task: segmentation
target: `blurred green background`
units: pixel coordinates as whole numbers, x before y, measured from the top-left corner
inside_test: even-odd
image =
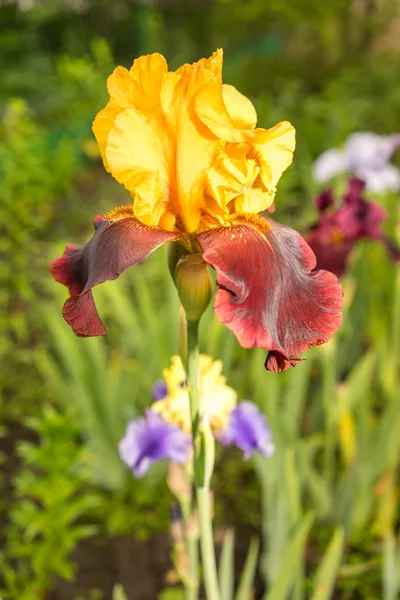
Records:
[[[60,315],[66,291],[52,280],[47,267],[69,241],[81,245],[91,236],[93,216],[129,201],[126,191],[103,170],[90,124],[107,100],[105,81],[116,65],[130,66],[136,56],[155,51],[165,54],[171,69],[211,54],[218,46],[225,51],[224,78],[254,101],[262,128],[290,119],[298,131],[294,163],[280,181],[274,217],[303,233],[316,218],[313,199],[318,190],[312,179],[312,162],[324,149],[342,144],[350,133],[363,130],[386,134],[400,130],[400,4],[391,0],[142,0],[0,0],[0,524],[0,597],[4,600],[111,600],[115,583],[121,583],[129,600],[181,599],[168,556],[169,512],[173,499],[164,481],[165,465],[158,465],[141,481],[134,480],[118,459],[117,446],[128,420],[141,413],[151,400],[150,389],[177,350],[178,299],[166,268],[166,256],[162,249],[118,279],[95,290],[96,301],[109,333],[105,339],[77,339]],[[264,351],[245,351],[208,310],[202,324],[202,351],[224,360],[224,373],[240,397],[255,400],[266,414],[277,448],[274,458],[243,462],[239,451],[220,450],[215,480],[217,533],[229,526],[236,529],[236,560],[238,568],[243,562],[251,534],[259,535],[262,542],[255,596],[264,600],[338,599],[393,600],[400,597],[399,486],[400,442],[400,278],[381,246],[365,241],[354,250],[350,270],[342,280],[345,291],[345,319],[339,334],[328,345],[308,351],[307,361],[280,376],[264,371]],[[398,198],[394,195],[378,199],[390,211],[386,231],[394,238],[398,221]]]

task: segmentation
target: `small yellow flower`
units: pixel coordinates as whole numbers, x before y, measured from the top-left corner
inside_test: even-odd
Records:
[[[209,356],[200,354],[199,367],[199,390],[200,410],[201,416],[207,416],[213,434],[225,427],[230,413],[236,407],[237,395],[232,388],[226,385],[226,378],[221,374],[223,365],[220,360],[215,361]],[[172,356],[171,367],[163,371],[163,376],[167,386],[168,394],[164,399],[154,402],[152,410],[158,413],[167,421],[175,424],[187,432],[191,432],[191,425],[188,389],[186,383],[186,374],[179,356]]]

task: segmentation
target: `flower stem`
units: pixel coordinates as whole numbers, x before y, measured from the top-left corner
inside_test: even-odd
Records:
[[[200,473],[199,468],[205,470],[205,466],[200,459],[199,427],[200,421],[200,412],[198,388],[199,374],[199,321],[187,321],[187,372],[192,428],[194,477],[199,517],[201,552],[207,600],[220,600],[216,564],[210,505],[210,492],[208,484],[203,485],[209,478],[205,477],[205,473]]]
[[[190,402],[190,410],[192,426],[192,435],[194,454],[194,466],[195,478],[197,471],[197,465],[198,453],[196,449],[196,445],[200,417],[199,408],[198,382],[199,372],[199,344],[198,340],[199,336],[199,321],[187,321],[187,373]]]

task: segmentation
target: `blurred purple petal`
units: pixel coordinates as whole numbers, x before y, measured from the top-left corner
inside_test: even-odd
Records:
[[[119,450],[121,458],[137,477],[142,477],[154,462],[164,459],[168,459],[180,464],[188,461],[191,444],[191,439],[189,435],[176,426],[163,420],[161,416],[147,408],[145,417],[129,422],[124,438],[120,441]]]
[[[160,380],[157,380],[153,387],[151,392],[153,400],[154,401],[162,400],[164,398],[168,395],[168,389],[166,383],[163,379],[158,379]]]
[[[230,413],[228,423],[224,430],[220,431],[218,435],[219,441],[225,445],[235,444],[243,451],[245,459],[248,459],[254,452],[258,452],[267,457],[271,457],[275,449],[265,417],[254,403],[249,401],[243,401]]]

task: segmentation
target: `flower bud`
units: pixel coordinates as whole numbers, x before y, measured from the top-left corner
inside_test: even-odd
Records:
[[[173,242],[168,244],[168,267],[172,278],[175,283],[175,270],[178,263],[180,259],[184,256],[188,254],[188,250],[179,242]]]
[[[182,257],[178,262],[175,271],[175,281],[181,302],[185,310],[188,321],[198,321],[210,302],[212,293],[212,280],[208,271],[207,265],[200,254],[190,254]]]

